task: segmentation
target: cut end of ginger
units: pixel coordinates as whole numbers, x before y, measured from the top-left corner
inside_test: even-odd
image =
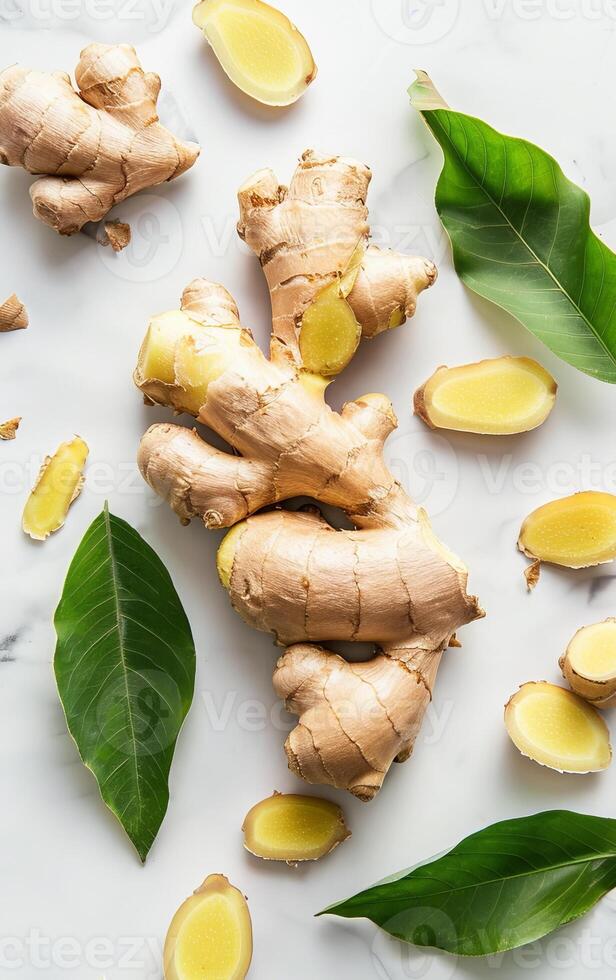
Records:
[[[350,837],[350,832],[346,826],[343,813],[339,806],[325,799],[300,795],[277,793],[255,805],[246,816],[242,829],[245,835],[244,846],[253,854],[266,860],[282,861],[292,864],[299,862],[319,859],[329,853],[340,843]]]
[[[507,435],[529,431],[544,422],[554,406],[557,388],[556,382],[549,373],[534,360],[523,357],[503,356],[453,368],[440,367],[414,395],[414,410],[429,427],[482,434]]]
[[[518,542],[519,549],[529,557],[572,568],[583,568],[611,561],[616,557],[616,495],[595,491],[584,491],[546,504],[533,511],[523,522]]]
[[[577,773],[596,772],[607,768],[611,761],[611,750],[607,726],[597,711],[574,693],[556,685],[544,681],[526,683],[514,694],[505,707],[505,724],[509,735],[515,745],[522,754],[540,764],[560,772]]]
[[[209,875],[195,893],[180,906],[171,923],[164,943],[164,980],[242,980],[247,975],[252,956],[252,926],[248,906],[243,894],[221,874]]]
[[[572,639],[560,664],[563,675],[573,690],[596,707],[603,708],[616,705],[616,618],[609,618],[604,621],[581,628]]]
[[[204,33],[225,73],[240,90],[261,103],[273,106],[287,106],[298,100],[316,76],[317,70],[309,47],[304,37],[283,13],[261,0],[202,0],[193,9],[193,21]]]
[[[80,437],[75,437],[72,441],[61,444],[52,457],[47,457],[41,468],[35,485],[28,498],[23,513],[22,526],[25,533],[35,540],[44,540],[52,533],[62,527],[70,507],[81,491],[83,483],[83,472],[88,454],[88,447]]]

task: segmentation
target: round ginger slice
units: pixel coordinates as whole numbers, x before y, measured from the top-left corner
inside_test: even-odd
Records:
[[[567,648],[564,656],[559,661],[563,675],[575,693],[584,698],[598,708],[610,707],[616,704],[616,618],[609,618],[602,622],[583,627],[577,631]]]
[[[519,549],[529,557],[575,569],[588,567],[614,560],[616,556],[616,496],[608,493],[593,491],[583,491],[548,503],[536,509],[523,521],[518,542]]]
[[[316,860],[331,852],[337,845],[352,835],[346,826],[343,813],[339,806],[322,798],[291,794],[275,794],[255,805],[246,816],[242,828],[245,836],[244,845],[251,853],[266,860],[284,861],[291,864],[303,861]]]
[[[260,0],[202,0],[193,8],[193,21],[203,32],[227,76],[242,91],[259,102],[273,106],[285,106],[296,102],[316,76],[317,70],[309,47],[304,37],[282,12]]]
[[[170,925],[165,942],[163,958],[165,980],[243,980],[247,975],[252,956],[252,925],[247,903],[242,893],[222,875],[214,874],[207,877],[195,893],[180,906]]]
[[[505,724],[510,738],[522,754],[540,764],[560,772],[575,773],[586,773],[599,771],[608,767],[611,761],[611,750],[607,726],[597,711],[574,693],[551,683],[543,681],[526,683],[511,697],[505,707]]]
[[[554,378],[534,360],[524,357],[502,356],[452,368],[440,366],[423,386],[416,391],[414,398],[415,412],[429,427],[483,434],[506,435],[529,431],[544,422],[554,406],[557,388]]]

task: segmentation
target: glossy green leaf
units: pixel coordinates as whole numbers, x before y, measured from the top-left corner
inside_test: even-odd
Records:
[[[599,899],[616,886],[616,820],[563,811],[550,811],[497,823],[469,836],[445,855],[379,883],[347,900],[330,906],[322,912],[348,918],[367,917],[395,937],[418,946],[433,946],[459,955],[484,955],[504,951],[534,941],[587,912]]]
[[[444,151],[444,165],[436,188],[436,207],[452,243],[455,267],[459,276],[472,290],[508,311],[567,363],[602,381],[616,383],[616,256],[591,230],[589,224],[590,202],[587,194],[565,177],[556,160],[531,142],[501,134],[479,119],[448,109],[425,72],[417,72],[417,81],[408,89],[412,103],[420,112]]]
[[[177,737],[194,695],[195,651],[188,621],[167,570],[153,550],[128,523],[108,513],[107,506],[88,529],[71,562],[55,618],[57,638],[54,666],[58,689],[69,728],[85,765],[92,770],[104,801],[120,821],[144,862],[164,817],[169,800],[168,777]]]

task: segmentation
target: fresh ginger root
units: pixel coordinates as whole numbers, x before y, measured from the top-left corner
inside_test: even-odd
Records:
[[[559,662],[563,675],[574,692],[599,709],[616,706],[616,618],[610,617],[602,622],[584,627],[577,631]]]
[[[21,421],[21,417],[14,417],[0,425],[0,440],[7,441],[14,440]]]
[[[5,301],[0,306],[0,332],[7,332],[28,327],[29,321],[27,310],[19,298],[14,293]]]
[[[248,906],[243,894],[222,875],[214,874],[207,877],[201,886],[180,907],[173,918],[166,937],[163,956],[165,980],[243,980],[247,975],[252,956],[252,926]]]
[[[47,457],[42,466],[37,479],[24,508],[22,525],[25,533],[37,540],[44,540],[52,533],[62,527],[71,504],[80,494],[84,479],[83,472],[88,453],[88,447],[81,438],[75,437],[72,441],[61,444],[52,457]]]
[[[0,162],[10,166],[21,166],[32,174],[41,175],[30,188],[35,216],[61,234],[69,235],[79,231],[86,222],[101,220],[113,206],[139,191],[179,176],[193,165],[199,154],[197,145],[180,141],[159,123],[156,108],[160,87],[160,78],[152,73],[144,73],[134,49],[127,44],[109,45],[94,43],[83,50],[75,73],[77,92],[68,75],[60,72],[45,73],[13,65],[0,73]]]
[[[262,103],[273,106],[286,106],[298,100],[316,76],[317,70],[309,47],[304,37],[282,12],[261,0],[202,0],[193,9],[193,21],[203,32],[227,76],[243,92]]]
[[[616,557],[616,496],[608,493],[593,491],[583,491],[548,503],[536,509],[523,521],[518,542],[519,549],[530,558],[576,569],[613,561]]]
[[[607,726],[596,710],[574,693],[556,685],[543,681],[526,683],[514,694],[505,707],[505,723],[509,736],[522,754],[540,764],[561,772],[576,773],[594,772],[607,768],[611,761],[611,750]]]
[[[371,172],[352,160],[306,152],[287,191],[269,171],[261,171],[240,189],[240,233],[260,258],[270,289],[274,317],[270,361],[241,326],[234,301],[224,287],[197,279],[183,293],[181,309],[153,318],[140,353],[134,380],[149,401],[192,414],[226,440],[234,454],[214,449],[188,428],[167,424],[152,425],[139,446],[139,467],[149,485],[169,502],[184,524],[199,516],[208,528],[232,527],[219,548],[217,570],[236,610],[255,628],[272,632],[279,644],[288,646],[274,674],[274,688],[300,720],[285,744],[290,768],[309,782],[332,784],[368,801],[377,793],[392,762],[408,758],[427,707],[442,654],[458,627],[483,615],[475,597],[466,594],[467,568],[434,537],[426,513],[412,502],[384,463],[382,444],[397,424],[390,400],[382,394],[366,394],[334,413],[323,398],[331,372],[344,364],[358,339],[341,330],[339,358],[329,332],[337,332],[339,306],[352,311],[361,335],[371,337],[414,313],[418,293],[434,281],[436,271],[429,261],[368,247],[365,199]],[[345,510],[356,530],[335,530],[317,513],[259,509],[302,494]],[[321,640],[371,641],[380,651],[367,663],[351,663],[318,645]],[[301,363],[305,316],[310,323],[310,371]],[[310,313],[326,295],[325,308],[312,321]]]
[[[299,862],[319,859],[329,853],[339,844],[351,836],[344,819],[344,814],[339,806],[322,798],[290,794],[273,793],[275,794],[252,807],[243,822],[244,845],[249,852],[266,860],[282,861],[292,864]]]
[[[557,386],[551,375],[535,361],[524,357],[503,356],[453,368],[440,367],[414,395],[414,410],[429,427],[484,434],[505,435],[529,431],[544,422],[554,406]]]

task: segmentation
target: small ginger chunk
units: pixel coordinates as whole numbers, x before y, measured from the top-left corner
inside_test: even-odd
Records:
[[[529,557],[572,568],[583,568],[611,561],[616,557],[616,496],[608,493],[593,491],[584,491],[548,503],[538,508],[529,515],[522,524],[518,542],[519,549]]]
[[[104,223],[104,235],[99,242],[103,245],[111,245],[112,249],[117,253],[127,247],[131,240],[131,229],[129,224],[118,220],[109,220]]]
[[[255,805],[246,816],[242,829],[245,836],[244,846],[253,854],[267,860],[284,861],[291,864],[302,861],[316,860],[331,852],[336,846],[350,836],[341,807],[325,799],[300,795],[274,793],[274,795]]]
[[[13,293],[4,303],[0,304],[0,332],[7,332],[28,327],[29,321],[27,310],[21,300]]]
[[[521,433],[532,429],[544,422],[554,406],[557,386],[551,375],[534,360],[523,357],[503,356],[453,368],[439,367],[423,386],[416,391],[414,398],[415,413],[430,427],[484,434],[503,435]]]
[[[227,76],[243,92],[262,103],[273,106],[284,106],[296,102],[316,76],[317,70],[309,47],[304,37],[282,12],[260,0],[202,0],[193,9],[193,21],[203,32]]]
[[[75,437],[72,441],[61,444],[52,457],[47,457],[41,468],[35,485],[29,496],[24,509],[22,524],[24,532],[35,540],[44,540],[52,533],[62,527],[70,506],[80,493],[83,483],[83,472],[88,453],[88,447],[80,437]]]
[[[594,772],[607,768],[611,761],[611,750],[607,726],[597,711],[574,693],[556,685],[543,681],[525,683],[509,700],[505,708],[505,723],[509,736],[522,754],[540,764],[561,772],[580,773]]]
[[[14,440],[21,421],[21,417],[14,417],[0,425],[0,440],[7,441]]]
[[[583,627],[577,631],[567,648],[565,655],[559,661],[564,677],[575,692],[598,708],[604,708],[616,705],[616,618],[608,618],[602,622]]]
[[[163,956],[165,980],[243,980],[247,975],[252,956],[252,926],[248,906],[243,894],[222,875],[214,874],[208,876],[200,887],[180,907],[173,918],[166,937]]]

